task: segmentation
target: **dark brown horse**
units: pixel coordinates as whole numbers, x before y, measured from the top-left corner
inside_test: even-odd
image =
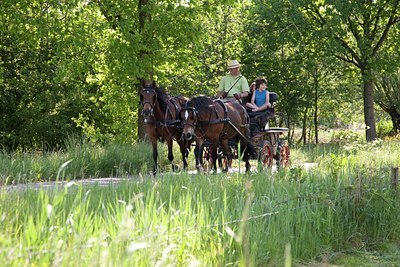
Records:
[[[206,139],[212,141],[212,155],[214,172],[217,168],[217,151],[220,144],[228,163],[232,161],[232,154],[228,144],[228,139],[235,139],[240,142],[243,152],[243,160],[246,161],[246,171],[250,171],[250,165],[249,160],[256,155],[256,150],[249,140],[250,136],[249,127],[249,118],[247,113],[243,106],[238,101],[234,100],[226,102],[225,100],[211,98],[204,96],[198,96],[190,99],[181,111],[179,116],[183,126],[183,135],[186,140],[196,139],[196,148],[195,152],[196,158],[196,167],[200,172],[202,169],[202,162],[200,149]],[[226,166],[226,169],[231,166]]]
[[[147,134],[151,142],[153,150],[153,158],[154,162],[153,173],[155,175],[157,171],[157,158],[158,156],[157,141],[166,141],[168,149],[168,158],[172,165],[173,172],[176,168],[176,166],[173,162],[174,158],[172,149],[174,140],[179,144],[182,157],[184,171],[187,167],[187,157],[189,152],[190,144],[186,140],[182,139],[182,127],[178,117],[183,104],[187,102],[188,98],[181,96],[174,97],[168,95],[153,82],[152,84],[148,85],[142,84],[142,89],[140,95],[140,100],[143,108],[142,112]]]

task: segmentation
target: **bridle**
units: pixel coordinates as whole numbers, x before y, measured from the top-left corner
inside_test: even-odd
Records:
[[[142,105],[143,109],[142,110],[142,116],[154,116],[154,108],[157,101],[157,93],[155,89],[150,87],[144,87],[140,95],[140,101]],[[149,94],[154,94],[154,101],[148,101],[150,100],[145,101],[143,95],[144,93]],[[146,109],[146,111],[144,108],[146,104],[150,105],[150,109]]]
[[[198,110],[194,107],[187,106],[186,102],[186,106],[181,109],[179,119],[180,117],[182,127],[188,126],[192,128],[193,128],[193,133],[196,138],[203,138],[207,133],[209,129],[209,126],[204,132],[204,129],[200,127],[199,129],[201,133],[200,137],[196,134],[195,130],[197,125],[202,124],[206,125],[210,125],[211,118],[211,114],[210,112],[210,117],[208,121],[199,121],[198,118]],[[192,112],[193,116],[193,123],[187,122],[188,115],[188,111]],[[181,119],[185,117],[185,120]]]
[[[198,111],[193,107],[187,107],[187,106],[181,109],[179,118],[181,119],[181,123],[183,127],[188,126],[193,127],[194,129],[197,124],[198,120]],[[191,111],[193,115],[193,122],[191,123],[187,122],[188,114],[189,111]],[[186,118],[185,119],[186,122],[183,121],[182,118]]]

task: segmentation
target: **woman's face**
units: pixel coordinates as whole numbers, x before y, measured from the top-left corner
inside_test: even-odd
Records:
[[[261,83],[259,87],[260,90],[265,90],[267,87],[268,86],[264,83]]]

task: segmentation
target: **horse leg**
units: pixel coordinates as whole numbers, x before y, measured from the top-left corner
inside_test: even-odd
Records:
[[[155,138],[150,138],[151,144],[152,142],[153,158],[154,165],[153,168],[153,175],[155,176],[157,172],[157,162],[158,154],[157,143],[157,139]]]
[[[253,145],[247,141],[243,140],[240,141],[242,148],[243,146],[244,150],[242,153],[243,157],[243,161],[245,161],[246,174],[247,173],[249,173],[251,169],[250,160],[252,152],[251,150],[254,149],[249,145]]]
[[[181,140],[177,143],[179,144],[182,157],[183,165],[183,170],[186,171],[187,169],[187,164],[188,166],[187,159],[189,154],[189,150],[190,146],[189,142],[185,140]]]
[[[228,145],[228,140],[221,140],[221,146],[223,150],[223,155],[225,156],[226,160],[226,164],[224,169],[222,170],[225,172],[229,172],[227,171],[231,168],[232,160],[232,154],[231,150]]]
[[[167,140],[168,154],[168,160],[169,160],[171,164],[172,170],[174,172],[176,171],[177,167],[173,162],[174,158],[173,153],[173,142],[172,138],[168,138]]]
[[[217,173],[217,167],[218,151],[219,143],[218,139],[214,139],[213,141],[212,139],[212,152],[213,168],[214,172]]]
[[[195,153],[196,163],[196,167],[199,173],[204,171],[202,163],[202,159],[201,158],[203,154],[202,151],[201,152],[203,146],[204,140],[200,139],[198,139],[197,141],[196,139],[196,144],[194,152]]]

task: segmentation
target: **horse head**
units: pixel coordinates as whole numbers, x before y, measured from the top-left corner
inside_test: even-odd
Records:
[[[142,105],[142,113],[145,122],[149,121],[150,117],[154,116],[154,108],[157,102],[157,93],[155,88],[155,83],[151,84],[144,84],[142,85],[142,89],[140,93],[140,102]]]
[[[197,115],[198,117],[198,113],[196,109],[192,106],[190,101],[188,101],[184,107],[182,109],[179,114],[179,118],[183,127],[182,136],[183,139],[189,140],[193,139],[195,135],[195,128],[197,124],[198,120]]]

